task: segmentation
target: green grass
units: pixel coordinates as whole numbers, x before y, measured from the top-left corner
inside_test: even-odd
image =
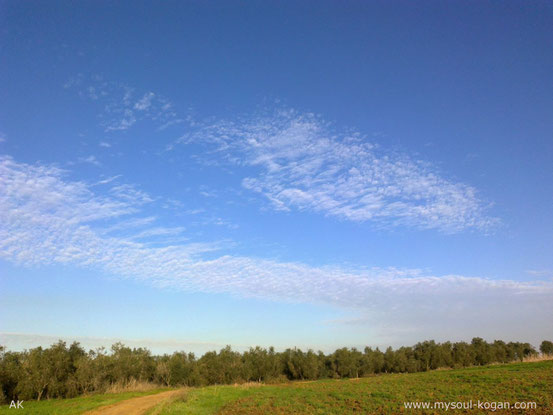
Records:
[[[248,388],[243,386],[210,386],[202,388],[192,388],[184,395],[182,399],[176,400],[170,404],[165,406],[161,411],[155,410],[151,412],[157,415],[178,414],[196,414],[201,415],[214,414],[226,404],[235,400],[249,396],[252,388]],[[270,386],[260,386],[255,388],[257,389],[261,387],[266,388],[270,388]]]
[[[254,414],[331,414],[362,413],[395,414],[403,411],[403,402],[410,401],[437,402],[464,402],[473,401],[500,402],[535,401],[539,407],[536,411],[519,412],[512,410],[504,413],[516,414],[520,413],[553,414],[553,360],[533,363],[522,363],[453,370],[442,370],[423,373],[379,375],[355,380],[324,380],[312,382],[293,382],[288,384],[253,387],[222,386],[191,389],[182,399],[175,401],[156,412],[161,415]],[[411,413],[447,413],[443,410],[430,411],[416,410]],[[475,409],[464,413],[486,413],[481,410]],[[462,412],[449,410],[453,413]]]
[[[148,395],[161,392],[168,389],[157,389],[145,392],[130,392],[107,394],[97,394],[68,399],[58,399],[44,400],[39,402],[35,401],[23,401],[24,410],[9,409],[9,404],[0,406],[0,415],[8,414],[23,413],[38,415],[69,415],[80,414],[86,411],[94,409],[102,406],[116,403],[120,401],[136,397]]]

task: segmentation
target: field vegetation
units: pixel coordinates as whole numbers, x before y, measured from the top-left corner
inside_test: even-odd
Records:
[[[322,380],[310,382],[291,382],[279,385],[249,386],[214,386],[190,390],[181,400],[173,402],[155,413],[161,415],[173,415],[182,414],[199,415],[218,414],[222,415],[249,414],[348,414],[352,413],[385,414],[411,413],[426,414],[446,413],[444,410],[420,409],[409,412],[404,407],[404,402],[416,402],[433,404],[437,402],[460,402],[467,406],[472,400],[473,408],[455,412],[470,413],[553,414],[553,361],[532,362],[448,370],[439,370],[421,373],[374,375],[358,379]],[[477,407],[477,401],[490,405],[504,403],[536,403],[536,408],[528,410],[487,411]]]

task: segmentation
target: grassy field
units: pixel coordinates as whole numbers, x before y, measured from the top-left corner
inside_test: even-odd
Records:
[[[107,405],[113,404],[128,399],[158,393],[169,389],[158,389],[145,392],[128,392],[120,393],[98,394],[68,399],[60,399],[44,400],[39,402],[35,401],[27,401],[23,402],[24,410],[9,409],[9,405],[2,405],[0,408],[0,415],[19,413],[26,413],[36,415],[67,415],[80,414],[86,411]]]
[[[403,402],[418,401],[434,403],[438,401],[453,402],[468,402],[472,400],[476,407],[478,400],[485,402],[537,402],[537,409],[530,411],[513,410],[507,411],[498,410],[493,413],[520,413],[553,414],[553,360],[533,363],[523,363],[454,370],[441,370],[423,373],[379,375],[361,379],[345,380],[326,380],[311,382],[296,382],[288,384],[259,386],[222,386],[191,389],[183,398],[153,412],[157,415],[199,414],[346,414],[353,413],[396,414],[403,411],[411,413],[446,413],[446,410],[418,410],[406,411],[403,407]],[[457,413],[492,413],[478,408],[466,411],[447,411]]]

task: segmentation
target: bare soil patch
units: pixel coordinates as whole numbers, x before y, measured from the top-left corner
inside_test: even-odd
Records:
[[[117,403],[86,412],[84,415],[141,415],[158,405],[164,401],[175,397],[178,395],[183,393],[183,389],[179,389],[135,398],[128,399]]]

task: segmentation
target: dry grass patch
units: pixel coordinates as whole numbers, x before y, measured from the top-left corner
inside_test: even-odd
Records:
[[[544,361],[553,360],[553,355],[539,354],[540,355],[533,356],[529,356],[524,358],[523,362],[537,362]]]
[[[148,382],[138,381],[134,378],[129,381],[125,382],[119,382],[113,383],[106,388],[105,393],[116,394],[116,393],[135,392],[146,392],[151,391],[156,389],[160,390],[160,386],[156,384]]]

